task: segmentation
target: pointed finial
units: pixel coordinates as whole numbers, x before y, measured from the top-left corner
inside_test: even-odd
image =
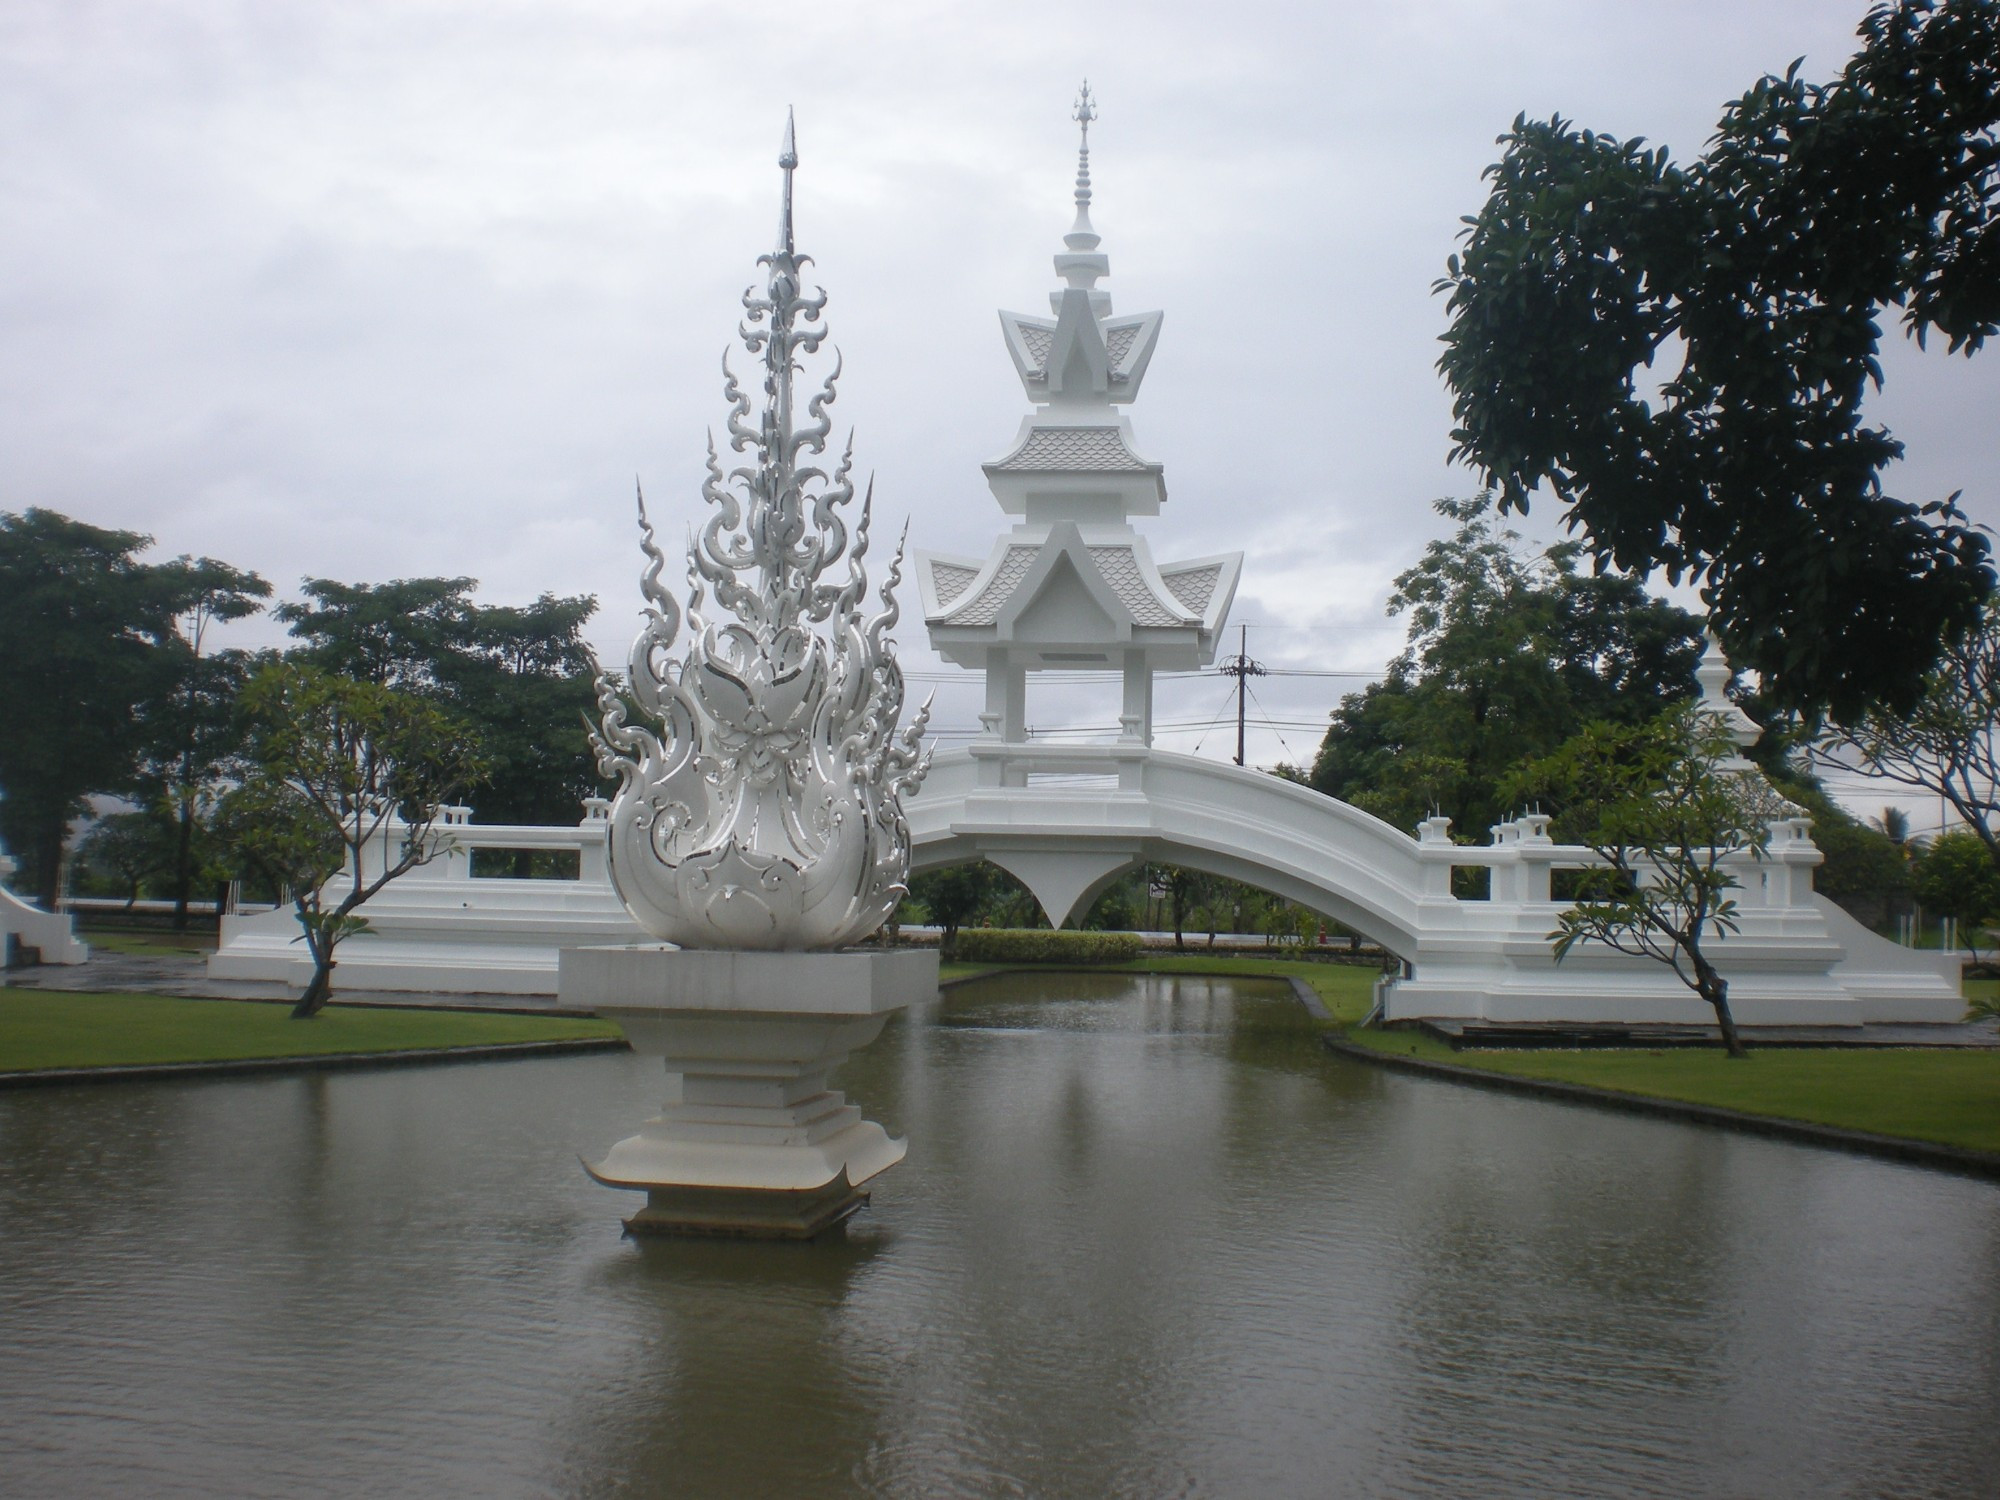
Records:
[[[1073,108],[1072,118],[1079,123],[1081,131],[1078,168],[1074,195],[1076,218],[1065,241],[1073,251],[1094,249],[1100,240],[1090,220],[1089,211],[1092,196],[1089,169],[1088,131],[1090,123],[1098,117],[1096,102],[1086,78]]]
[[[789,255],[794,251],[792,200],[792,174],[798,164],[793,109],[788,106],[787,123],[778,164],[784,174],[783,201],[782,205],[779,248],[782,253]]]
[[[1705,645],[1695,673],[1700,707],[1724,726],[1739,748],[1738,754],[1723,765],[1723,769],[1741,769],[1749,764],[1740,751],[1756,743],[1762,736],[1762,728],[1737,704],[1727,696],[1727,686],[1734,673],[1719,639],[1712,629],[1705,633]]]

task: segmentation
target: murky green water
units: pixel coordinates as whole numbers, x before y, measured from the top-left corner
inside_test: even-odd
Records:
[[[1404,1078],[1321,1056],[1281,991],[1211,982],[1062,977],[983,987],[889,1032],[845,1071],[849,1093],[913,1145],[842,1242],[809,1246],[630,1242],[617,1221],[636,1201],[590,1184],[575,1160],[630,1132],[655,1094],[653,1065],[620,1055],[274,1080],[37,1091],[0,1096],[0,1492],[24,1495],[1219,1495],[1983,1496],[2000,1493],[2000,1187],[1892,1164]]]

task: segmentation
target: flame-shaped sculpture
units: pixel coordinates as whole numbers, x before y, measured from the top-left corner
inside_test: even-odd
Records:
[[[798,356],[816,354],[825,338],[823,290],[804,295],[799,274],[811,261],[792,245],[791,174],[797,158],[787,125],[783,211],[778,250],[759,258],[767,287],[745,291],[741,342],[763,362],[765,402],[758,422],[724,355],[730,446],[756,459],[724,476],[711,433],[704,496],[715,512],[690,544],[685,646],[676,654],[684,616],[659,579],[666,564],[639,496],[645,621],[632,647],[626,684],[598,675],[601,730],[591,734],[602,773],[620,781],[609,815],[610,871],[621,898],[644,931],[682,947],[797,950],[837,948],[872,935],[904,896],[911,850],[899,798],[919,786],[930,764],[922,739],[929,703],[898,733],[905,687],[888,632],[898,618],[901,545],[879,592],[881,612],[864,617],[872,483],[851,536],[841,513],[852,500],[852,438],[831,476],[799,459],[824,452],[840,366],[838,354],[802,425],[794,426],[793,385]],[[734,623],[712,623],[703,617],[704,586]],[[627,696],[660,731],[627,721]],[[823,581],[844,560],[844,577]]]

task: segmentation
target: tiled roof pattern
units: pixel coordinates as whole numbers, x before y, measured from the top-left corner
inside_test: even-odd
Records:
[[[1088,549],[1092,562],[1130,613],[1136,625],[1158,627],[1185,624],[1169,610],[1148,589],[1140,572],[1134,549],[1128,545],[1095,546]]]
[[[1018,333],[1032,360],[1037,372],[1045,367],[1052,349],[1054,333],[1053,329],[1017,324]]]
[[[1034,563],[1039,549],[1033,546],[1010,546],[995,574],[981,594],[947,622],[952,625],[991,625],[997,622],[999,612]]]
[[[1117,426],[1092,426],[1084,427],[1034,427],[1022,447],[991,467],[998,471],[1071,471],[1149,473],[1155,470],[1129,451]]]
[[[1110,330],[1107,335],[1107,347],[1112,371],[1125,374],[1125,364],[1132,351],[1140,330],[1136,324]]]
[[[932,562],[931,569],[934,590],[939,606],[948,606],[961,596],[971,585],[978,575],[978,569],[941,562]]]
[[[1220,565],[1211,565],[1163,575],[1162,580],[1178,602],[1198,617],[1203,614],[1216,587],[1222,570]]]

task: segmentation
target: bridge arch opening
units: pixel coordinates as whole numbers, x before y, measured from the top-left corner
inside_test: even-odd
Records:
[[[1253,894],[1272,898],[1311,916],[1317,924],[1330,924],[1404,961],[1409,957],[1395,927],[1361,901],[1342,898],[1322,887],[1267,867],[1240,853],[1148,840],[1149,847],[1138,852],[1100,852],[933,845],[919,850],[911,868],[914,877],[983,860],[1000,870],[1031,901],[1051,927],[1081,926],[1100,901],[1126,878],[1149,867],[1220,879]],[[1251,932],[1264,930],[1255,925],[1239,925],[1217,931]],[[1172,931],[1171,917],[1148,930]]]

